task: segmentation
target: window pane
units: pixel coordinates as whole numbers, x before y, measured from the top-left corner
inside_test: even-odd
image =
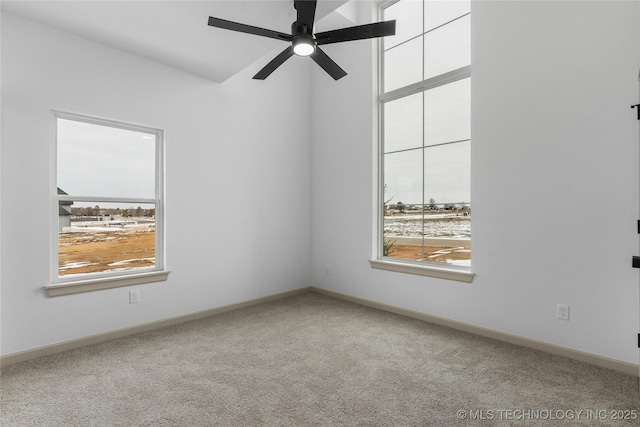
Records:
[[[423,166],[423,158],[422,149],[413,150],[389,154],[384,155],[384,170],[385,200],[390,200],[389,204],[422,204]]]
[[[423,34],[422,10],[423,6],[421,0],[402,0],[395,3],[384,10],[384,20],[396,20],[396,34],[392,36],[383,37],[384,48],[387,49],[412,38]]]
[[[457,265],[470,266],[471,254],[470,244],[471,238],[470,181],[470,141],[463,142],[428,148],[424,149],[425,157],[425,198],[427,206],[424,223],[424,261],[437,262]]]
[[[423,116],[422,112],[423,98],[423,94],[420,93],[388,102],[384,104],[384,151],[389,152],[413,148],[421,147],[423,142]]]
[[[85,202],[59,201],[58,266],[59,276],[67,276],[77,274],[109,272],[155,267],[155,204],[138,204],[131,206],[125,204]]]
[[[397,46],[389,50],[384,53],[384,91],[388,92],[393,90],[422,80],[422,36]]]
[[[425,126],[425,146],[469,139],[470,137],[470,78],[461,80],[426,91],[424,96]]]
[[[424,65],[425,79],[466,66],[470,64],[470,15],[466,16],[430,32],[425,35],[424,54]]]
[[[72,120],[57,119],[57,186],[69,195],[83,196],[155,198],[155,181],[156,135]]]
[[[385,169],[385,192],[384,197],[386,202],[384,212],[383,237],[384,241],[383,250],[383,256],[407,259],[422,259],[422,212],[423,148],[419,149],[389,154],[384,155]]]
[[[461,1],[426,1],[424,8],[424,20],[425,24],[424,28],[425,32],[444,24],[452,20],[468,13],[470,13],[470,1]]]
[[[424,153],[424,173],[425,177],[424,198],[427,201],[434,199],[437,205],[466,204],[470,203],[470,141],[425,148]]]

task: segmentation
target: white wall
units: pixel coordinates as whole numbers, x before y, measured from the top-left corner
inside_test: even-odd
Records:
[[[268,85],[250,79],[270,56],[221,85],[2,12],[1,256],[1,321],[2,355],[249,299],[314,283],[324,288],[638,364],[639,272],[630,267],[631,256],[640,253],[635,222],[638,218],[638,124],[629,105],[638,102],[639,2],[473,2],[473,268],[477,278],[469,284],[371,269],[373,142],[371,50],[367,40],[323,48],[350,74],[336,83],[313,63],[311,88],[306,72],[311,61],[294,61],[270,76]],[[169,281],[141,286],[141,304],[128,305],[128,287],[53,298],[45,296],[49,262],[49,115],[51,107],[163,127],[167,138],[167,249]],[[217,228],[191,221],[188,207],[195,205]],[[555,320],[556,303],[571,304],[571,321]],[[365,2],[358,2],[363,23],[372,20]],[[294,101],[313,94],[311,110]]]
[[[636,224],[639,212],[638,123],[629,105],[637,103],[640,41],[639,2],[473,2],[472,10],[472,252],[475,280],[470,284],[371,269],[367,261],[371,257],[373,148],[371,52],[368,43],[356,49],[355,44],[327,46],[326,50],[350,75],[335,84],[320,71],[313,69],[312,220],[312,284],[328,289],[632,363],[638,363],[639,271],[631,268],[631,256],[639,254]],[[565,303],[571,305],[571,321],[556,320],[556,304]],[[362,22],[372,19],[366,3],[360,2]]]
[[[310,266],[310,183],[309,108],[298,101],[309,95],[308,63],[293,58],[265,83],[250,79],[276,52],[221,85],[181,71],[6,13],[2,13],[2,173],[1,177],[2,263],[2,354],[6,354],[170,317],[217,307],[308,285]],[[43,286],[49,281],[49,214],[51,109],[61,109],[160,127],[166,130],[167,228],[167,267],[172,271],[167,282],[139,286],[141,303],[128,305],[128,287],[52,298],[46,296]]]

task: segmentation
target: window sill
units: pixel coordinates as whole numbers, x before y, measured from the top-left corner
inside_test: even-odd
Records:
[[[433,277],[464,282],[471,283],[474,277],[474,274],[467,270],[463,270],[452,267],[440,267],[432,265],[415,264],[407,262],[384,260],[369,260],[371,268],[417,275]]]
[[[135,285],[155,282],[166,281],[170,271],[155,271],[145,273],[131,274],[120,276],[105,277],[81,280],[71,282],[52,284],[45,287],[50,297],[101,290],[119,287]]]

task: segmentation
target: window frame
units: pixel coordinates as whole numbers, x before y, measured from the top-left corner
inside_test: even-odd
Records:
[[[454,82],[471,77],[471,65],[464,66],[384,93],[384,47],[383,40],[379,39],[373,55],[374,65],[374,90],[377,90],[374,97],[374,169],[374,221],[372,260],[369,261],[371,268],[446,279],[470,283],[475,276],[470,267],[451,265],[425,261],[415,261],[389,257],[383,255],[384,236],[384,186],[385,182],[384,175],[384,104],[389,102],[427,91]],[[383,1],[376,3],[377,20],[383,19],[383,10],[401,0]]]
[[[83,114],[59,110],[51,110],[52,131],[50,193],[50,282],[45,288],[49,296],[55,296],[162,281],[166,280],[170,271],[166,271],[165,226],[165,195],[164,130],[160,128]],[[60,119],[150,134],[155,137],[155,189],[153,198],[112,197],[65,194],[58,194],[58,119]],[[129,270],[97,272],[64,276],[59,276],[59,203],[64,201],[81,202],[149,204],[155,205],[155,255],[154,266],[137,268]]]

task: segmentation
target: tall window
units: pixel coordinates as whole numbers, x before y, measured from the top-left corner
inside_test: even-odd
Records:
[[[56,155],[55,171],[56,183],[52,216],[52,253],[52,285],[98,278],[116,278],[138,273],[159,271],[163,269],[162,223],[163,217],[163,183],[162,158],[163,132],[157,129],[66,113],[55,113]]]
[[[400,0],[383,4],[380,9],[385,20],[396,19],[397,35],[383,38],[381,52],[379,112],[380,116],[380,221],[379,258],[416,264],[467,270],[471,264],[470,145],[470,1],[440,1]]]

